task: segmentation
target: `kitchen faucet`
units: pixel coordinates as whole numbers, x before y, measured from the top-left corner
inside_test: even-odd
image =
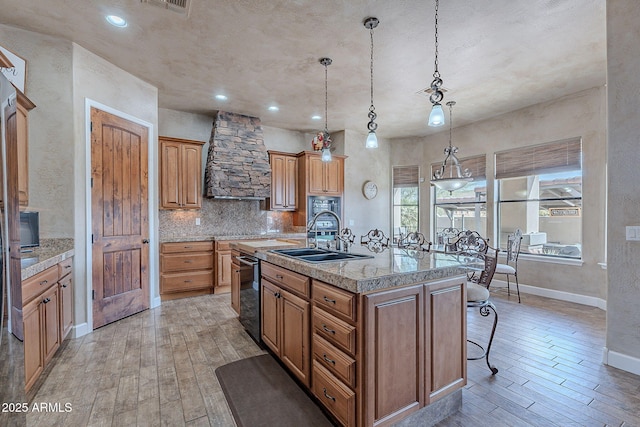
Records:
[[[334,212],[330,210],[322,210],[317,212],[307,225],[307,233],[314,231],[315,235],[316,247],[318,243],[317,235],[318,237],[317,222],[318,217],[324,214],[328,214],[333,216],[337,221],[337,230],[334,236],[334,240],[336,243],[336,250],[341,250],[341,241],[338,237],[341,230],[341,220],[339,216]]]

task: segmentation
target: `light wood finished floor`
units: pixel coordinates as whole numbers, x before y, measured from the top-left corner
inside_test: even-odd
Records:
[[[89,425],[122,426],[145,425],[235,426],[214,372],[216,367],[238,359],[263,353],[244,332],[229,305],[229,295],[214,295],[164,302],[161,308],[144,312],[102,328],[84,337],[68,342],[34,401],[72,403],[73,412],[67,413],[29,414],[29,426],[82,426]],[[483,360],[468,362],[468,384],[463,391],[463,408],[459,413],[441,422],[438,426],[625,426],[640,425],[640,377],[602,365],[601,356],[604,343],[605,313],[598,309],[524,294],[520,305],[512,294],[509,300],[501,290],[492,296],[499,311],[500,319],[491,358],[501,372],[492,377]],[[491,320],[469,311],[469,338],[477,338],[487,332]]]

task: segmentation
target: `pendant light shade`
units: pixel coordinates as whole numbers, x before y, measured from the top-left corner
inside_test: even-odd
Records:
[[[430,85],[431,91],[430,100],[432,104],[432,109],[428,121],[428,125],[432,127],[437,127],[445,124],[445,116],[441,105],[444,95],[442,89],[443,80],[441,78],[438,68],[438,18],[439,0],[435,0],[435,54],[433,80]]]
[[[371,96],[371,102],[368,115],[369,119],[367,126],[369,132],[366,140],[365,147],[372,149],[378,148],[378,144],[376,132],[378,126],[375,122],[376,116],[373,98],[373,47],[373,29],[377,27],[379,23],[378,19],[374,17],[370,17],[364,20],[364,27],[370,30],[371,60],[370,64],[371,88],[370,92]]]
[[[446,156],[440,168],[434,174],[430,183],[440,189],[451,192],[462,188],[472,181],[471,173],[467,168],[462,172],[460,163],[456,155],[458,151],[458,147],[452,146],[452,108],[455,103],[454,101],[450,101],[445,105],[449,106],[450,117],[449,120],[449,145],[445,148],[444,152]]]
[[[331,148],[331,143],[332,143],[330,135],[328,131],[328,86],[327,71],[327,67],[332,64],[332,60],[329,58],[322,58],[318,61],[325,67],[325,125],[324,130],[318,133],[319,135],[322,134],[322,143],[323,141],[321,160],[324,162],[328,162],[332,161]]]

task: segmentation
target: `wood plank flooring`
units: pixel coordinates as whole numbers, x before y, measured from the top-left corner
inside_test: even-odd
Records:
[[[99,329],[86,336],[69,342],[56,358],[56,364],[35,397],[34,402],[70,403],[73,411],[66,413],[29,413],[27,421],[29,426],[157,426],[235,426],[234,422],[214,372],[217,367],[235,360],[263,353],[244,332],[229,304],[229,295],[212,295],[164,302],[160,308],[144,312]],[[524,294],[522,305],[499,290],[492,297],[498,309],[500,319],[490,358],[500,372],[493,377],[483,360],[468,362],[468,384],[463,391],[463,408],[438,426],[640,426],[640,377],[601,364],[605,327],[605,313],[599,309]],[[469,310],[468,323],[469,337],[484,342],[492,320]]]

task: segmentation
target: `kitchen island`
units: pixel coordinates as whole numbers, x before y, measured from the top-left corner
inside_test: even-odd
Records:
[[[461,389],[466,383],[466,267],[453,255],[391,248],[379,253],[371,253],[364,247],[354,246],[352,252],[372,256],[368,258],[338,262],[310,263],[267,250],[260,250],[255,254],[261,261],[261,340],[334,417],[336,421],[345,426],[432,425],[458,410],[461,405]]]

